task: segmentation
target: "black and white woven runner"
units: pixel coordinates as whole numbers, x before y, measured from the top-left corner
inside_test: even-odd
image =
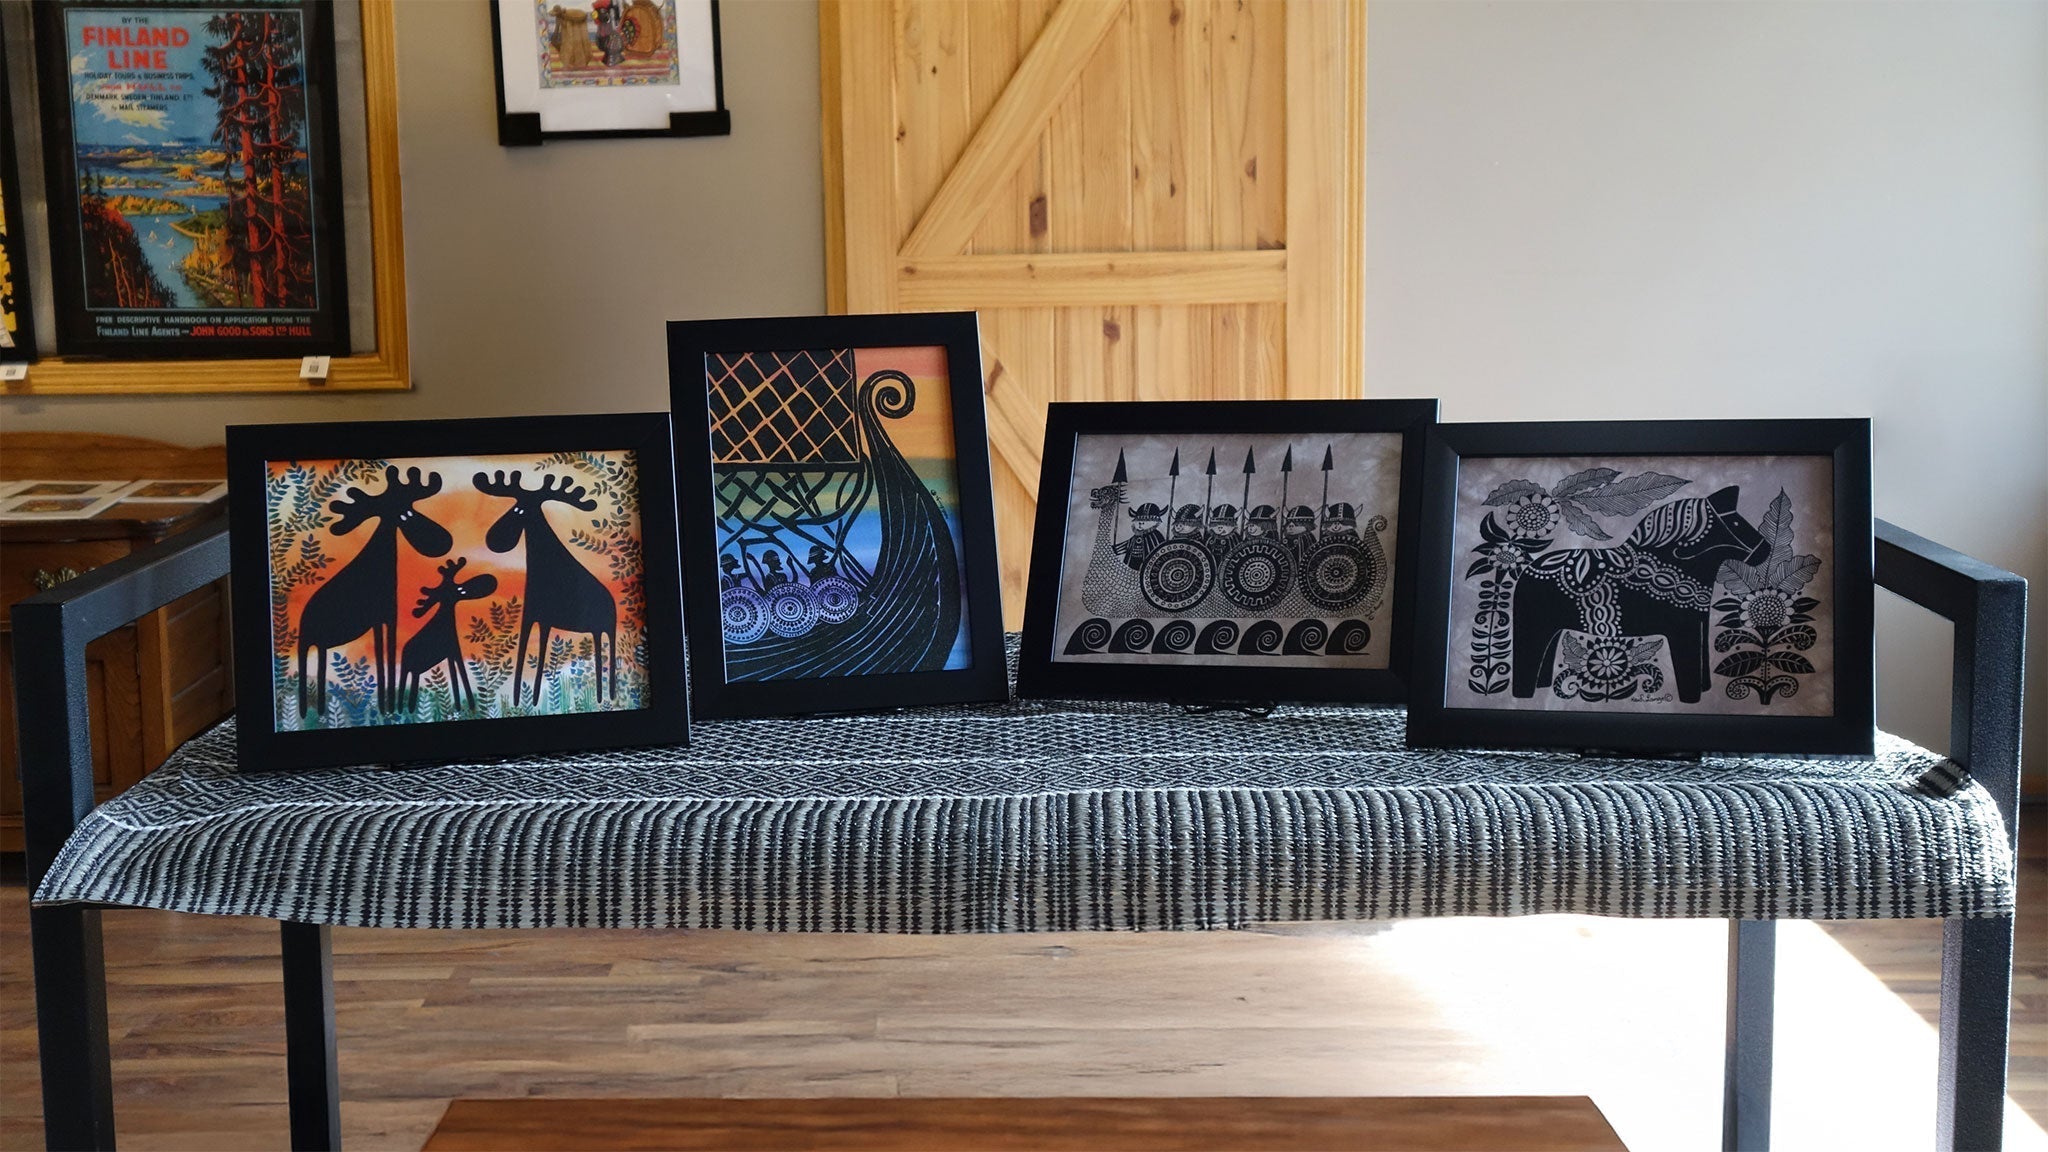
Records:
[[[671,926],[780,931],[966,932],[1230,927],[1269,921],[1572,912],[1662,917],[1871,918],[2002,915],[2013,909],[2013,865],[1992,798],[1940,756],[1884,735],[1875,760],[1712,759],[1696,763],[1587,759],[1553,754],[1406,752],[1400,711],[1299,706],[1258,721],[1232,712],[1192,716],[1164,706],[1025,702],[1000,707],[698,725],[691,746],[423,768],[236,773],[231,721],[197,738],[141,783],[90,814],[36,894],[39,902],[82,901],[351,925],[418,927]]]

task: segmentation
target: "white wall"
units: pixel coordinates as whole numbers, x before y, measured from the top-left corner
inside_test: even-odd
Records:
[[[1369,72],[1367,382],[1372,393],[1441,395],[1447,420],[1870,415],[1875,419],[1877,515],[2028,576],[2037,590],[2028,764],[2042,772],[2048,654],[2039,595],[2048,577],[2048,3],[1608,3],[1555,0],[1371,0]],[[1880,721],[1940,748],[1946,742],[1947,626],[1884,594],[1879,597]]]

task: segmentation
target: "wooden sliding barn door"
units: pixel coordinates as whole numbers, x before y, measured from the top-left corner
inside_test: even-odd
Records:
[[[833,311],[979,310],[1007,623],[1020,620],[1047,402],[1056,400],[1325,397],[1361,395],[1364,6],[1357,0],[821,0],[821,31],[829,293]]]

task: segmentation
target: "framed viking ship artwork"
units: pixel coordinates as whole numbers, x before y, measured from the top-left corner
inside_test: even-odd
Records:
[[[487,758],[521,753],[685,742],[688,731],[669,422],[662,413],[513,419],[235,426],[227,429],[239,763],[253,769]]]
[[[350,350],[341,214],[331,5],[310,0],[191,3],[55,0],[35,5],[57,350],[65,356],[128,359],[346,356]]]
[[[976,318],[970,313],[672,322],[667,329],[679,472],[678,515],[690,544],[683,583],[691,629],[692,705],[698,718],[843,711],[1007,699],[1008,695]]]
[[[22,222],[22,194],[8,85],[0,81],[0,362],[33,361],[36,357],[32,301],[28,281],[27,244]],[[0,52],[4,52],[4,32],[0,32]]]
[[[725,135],[731,132],[730,115],[724,104],[717,0],[491,0],[499,141],[502,146],[538,145],[549,139]]]
[[[1248,704],[1300,701],[1391,702],[1405,698],[1408,633],[1402,626],[1413,592],[1424,434],[1437,418],[1435,400],[1055,403],[1049,408],[1018,675],[1019,696]]]
[[[1539,747],[1654,754],[1750,753],[1871,754],[1874,742],[1873,574],[1869,420],[1852,419],[1442,425],[1430,439],[1416,650],[1416,687],[1407,724],[1414,746]]]

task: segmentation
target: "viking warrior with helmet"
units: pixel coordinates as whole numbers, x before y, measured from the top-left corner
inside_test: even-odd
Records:
[[[1114,544],[1113,549],[1132,570],[1142,569],[1146,560],[1166,539],[1160,527],[1166,510],[1156,503],[1146,502],[1128,510],[1133,535]]]

